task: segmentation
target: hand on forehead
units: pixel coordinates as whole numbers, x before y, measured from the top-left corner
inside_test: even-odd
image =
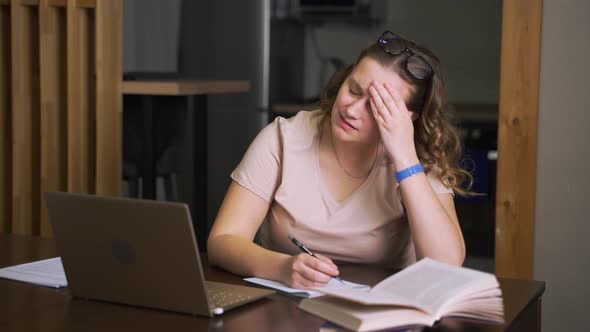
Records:
[[[411,86],[406,82],[396,73],[390,69],[384,67],[377,61],[371,58],[366,58],[359,62],[348,78],[349,84],[353,88],[359,89],[368,94],[369,87],[375,81],[381,84],[389,84],[407,104],[411,96]]]

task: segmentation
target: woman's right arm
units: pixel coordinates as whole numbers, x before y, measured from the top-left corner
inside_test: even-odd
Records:
[[[337,266],[329,259],[319,255],[319,260],[307,254],[292,256],[268,250],[256,245],[253,240],[269,209],[270,204],[260,197],[236,183],[232,181],[218,214],[208,239],[208,258],[210,263],[239,275],[252,276],[281,281],[290,286],[298,288],[312,287],[322,285],[338,274]]]

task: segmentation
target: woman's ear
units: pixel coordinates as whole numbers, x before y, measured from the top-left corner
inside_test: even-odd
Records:
[[[411,111],[412,115],[411,116],[413,122],[417,120],[420,114],[417,112],[415,112]]]

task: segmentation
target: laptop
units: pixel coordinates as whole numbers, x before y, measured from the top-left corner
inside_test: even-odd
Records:
[[[70,291],[74,297],[111,302],[211,317],[241,305],[266,297],[275,292],[270,290],[209,281],[205,280],[188,206],[182,203],[109,197],[80,194],[50,192],[44,194],[58,251],[62,260]]]

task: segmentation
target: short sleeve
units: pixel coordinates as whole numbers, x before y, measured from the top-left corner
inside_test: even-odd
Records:
[[[266,201],[270,203],[273,199],[276,190],[280,182],[281,174],[282,152],[282,144],[280,128],[280,120],[283,118],[276,118],[273,122],[261,130],[250,145],[246,153],[240,163],[231,174],[231,178],[240,185],[259,196]]]
[[[427,175],[427,177],[433,189],[436,194],[454,194],[453,190],[450,188],[445,186],[442,181],[440,174],[441,174],[441,170],[438,168],[433,168]]]

